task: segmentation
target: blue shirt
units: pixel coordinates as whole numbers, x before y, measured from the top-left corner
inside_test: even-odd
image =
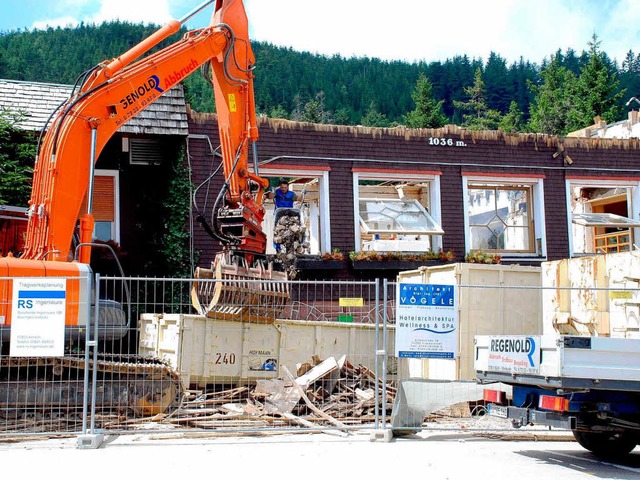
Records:
[[[292,208],[293,206],[296,195],[294,191],[288,191],[284,193],[279,189],[277,189],[274,195],[274,199],[276,208]]]

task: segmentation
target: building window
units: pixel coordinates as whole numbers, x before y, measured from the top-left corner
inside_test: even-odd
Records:
[[[95,222],[94,231],[94,240],[107,241],[112,240],[120,243],[119,213],[119,190],[118,186],[119,172],[110,170],[96,170],[94,176],[93,209],[93,214]],[[86,194],[79,213],[83,214],[86,213],[87,205]]]
[[[440,172],[431,172],[421,175],[413,173],[371,171],[367,169],[354,169],[354,212],[356,223],[356,250],[361,251],[371,250],[380,251],[417,252],[441,249],[442,244],[441,237],[444,233],[440,225],[439,176]]]
[[[261,168],[260,176],[269,179],[272,187],[277,188],[282,179],[289,181],[289,188],[297,194],[298,199],[294,204],[294,208],[299,208],[302,221],[306,228],[306,242],[310,243],[306,253],[314,255],[331,251],[329,220],[328,170],[308,170],[293,166],[270,166]],[[267,254],[274,254],[273,235],[275,223],[275,206],[272,200],[265,200],[264,205],[266,212],[263,222],[263,229],[267,236]],[[305,190],[304,197],[301,191]]]
[[[632,250],[640,228],[640,221],[636,219],[639,208],[639,184],[638,180],[577,177],[567,179],[567,204],[570,238],[570,255],[574,256],[604,253],[612,253]]]
[[[544,228],[542,198],[542,179],[516,178],[497,176],[475,176],[470,174],[463,177],[463,188],[466,201],[465,224],[467,252],[474,250],[484,250],[509,255],[544,255]]]

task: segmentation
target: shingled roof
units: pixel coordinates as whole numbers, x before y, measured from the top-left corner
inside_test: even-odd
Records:
[[[25,119],[19,124],[20,128],[31,131],[41,131],[53,111],[68,98],[73,87],[69,85],[39,83],[0,79],[0,109],[5,109],[15,112],[21,112],[25,114]],[[147,108],[120,128],[118,132],[133,134],[162,135],[188,135],[188,126],[184,94],[181,84],[172,88]]]

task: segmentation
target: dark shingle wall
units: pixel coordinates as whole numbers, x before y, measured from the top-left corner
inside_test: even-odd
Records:
[[[259,161],[281,156],[296,157],[277,160],[273,163],[315,165],[330,168],[329,178],[332,246],[346,252],[354,249],[353,190],[352,168],[371,168],[420,172],[441,171],[442,225],[446,233],[443,238],[444,250],[454,249],[460,261],[464,255],[465,236],[463,222],[465,205],[462,196],[462,171],[510,175],[544,177],[547,254],[547,260],[565,258],[569,255],[566,209],[565,178],[566,174],[611,177],[640,177],[638,140],[600,140],[552,137],[543,135],[507,135],[500,132],[470,132],[451,126],[436,130],[413,131],[405,129],[379,129],[317,125],[260,119]],[[210,155],[206,154],[206,143],[200,140],[190,140],[194,180],[204,179],[210,171]],[[209,135],[214,145],[218,144],[216,116],[190,113],[189,128],[191,133]],[[203,259],[210,260],[218,244],[205,239],[202,233],[196,232],[196,247],[204,251]],[[429,138],[448,138],[454,143],[450,146],[433,145]],[[574,163],[569,165],[561,155],[552,157],[561,145]],[[212,188],[217,194],[219,182]],[[340,276],[353,275],[347,271]],[[457,142],[463,142],[464,146],[456,146]]]

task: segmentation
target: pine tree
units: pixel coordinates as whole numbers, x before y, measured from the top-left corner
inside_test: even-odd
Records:
[[[289,116],[287,112],[282,105],[277,105],[271,109],[268,115],[271,118],[289,119],[288,118]]]
[[[331,116],[330,112],[326,110],[325,103],[325,96],[323,91],[319,91],[315,97],[305,104],[301,115],[300,120],[304,122],[317,123],[331,123]]]
[[[485,84],[486,92],[486,101],[489,108],[502,112],[507,112],[509,108],[510,103],[514,96],[514,90],[513,86],[509,81],[508,71],[505,60],[499,55],[492,51],[484,69],[482,77]]]
[[[630,49],[626,55],[625,59],[622,63],[622,67],[620,71],[620,76],[621,90],[628,93],[631,96],[640,97],[640,54],[636,54]]]
[[[506,132],[513,133],[518,132],[522,132],[524,127],[523,116],[523,112],[519,110],[518,106],[516,101],[511,101],[508,112],[502,118],[499,124],[499,128]]]
[[[366,113],[362,118],[360,123],[364,126],[373,127],[389,127],[389,122],[384,114],[380,113],[378,110],[375,102],[371,101],[369,108]]]
[[[579,130],[594,123],[594,117],[598,116],[608,123],[618,120],[621,114],[620,104],[624,92],[620,90],[620,84],[615,71],[610,68],[606,54],[600,51],[600,42],[595,34],[589,44],[588,62],[582,69],[576,85],[576,90],[574,100],[574,108],[569,111],[567,131]]]
[[[468,97],[468,102],[458,101],[454,101],[455,106],[465,112],[472,112],[468,114],[463,114],[462,121],[462,126],[471,130],[493,130],[497,129],[501,120],[501,116],[499,112],[488,108],[486,100],[486,91],[481,69],[477,68],[475,73],[473,85],[464,89],[465,93]]]
[[[443,100],[437,101],[432,97],[432,84],[424,74],[420,74],[415,89],[412,94],[412,98],[416,105],[415,109],[405,115],[405,122],[408,127],[413,128],[439,128],[445,125],[447,120],[442,110]]]
[[[542,85],[535,85],[530,82],[529,87],[535,96],[530,108],[530,119],[527,129],[532,132],[556,135],[567,132],[568,118],[568,113],[573,107],[573,100],[575,93],[577,79],[575,75],[560,64],[561,59],[557,56],[541,70]]]
[[[622,63],[621,67],[621,73],[640,73],[640,55],[636,56],[633,51],[634,50],[629,50],[626,55]]]

